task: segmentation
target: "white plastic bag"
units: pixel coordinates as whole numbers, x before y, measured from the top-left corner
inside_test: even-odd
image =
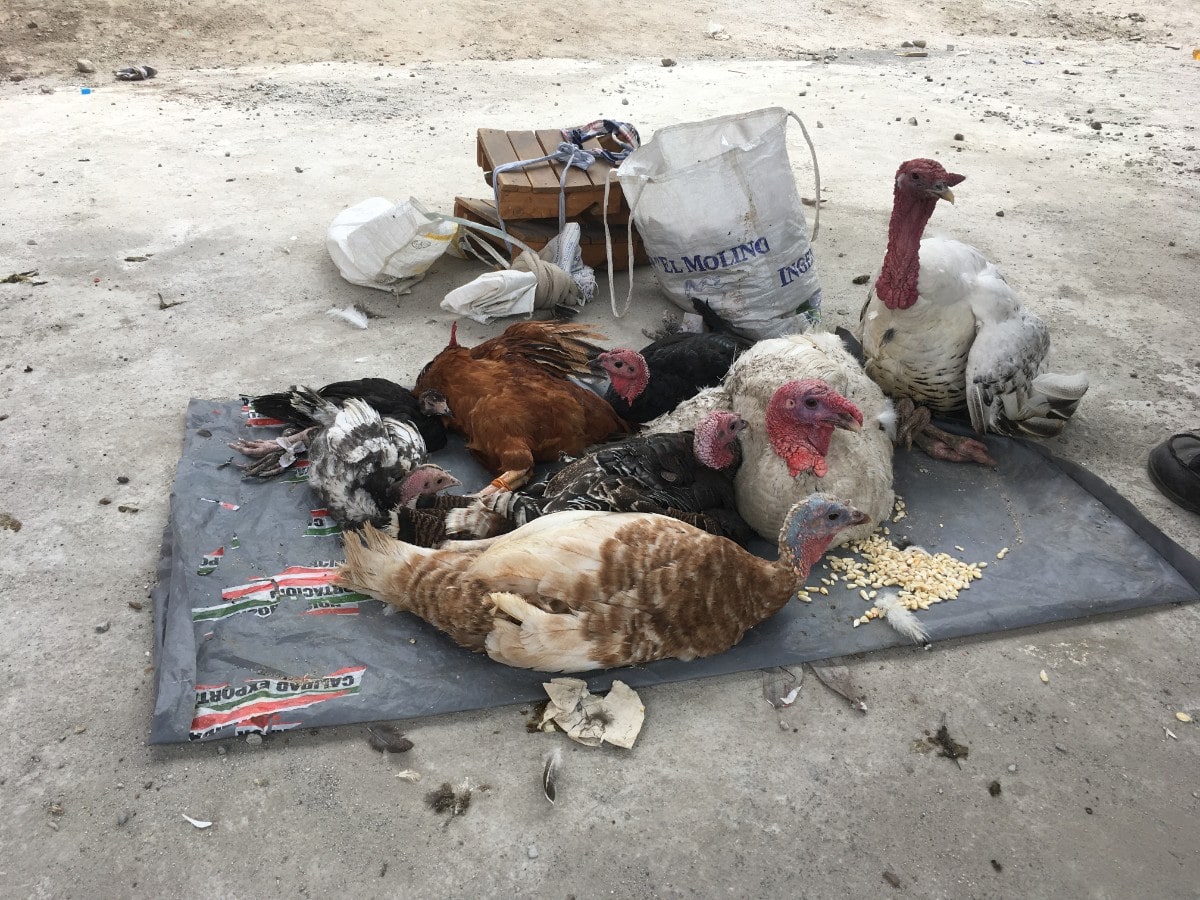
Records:
[[[670,300],[686,312],[694,312],[692,297],[704,300],[745,335],[761,339],[804,330],[819,317],[821,294],[805,219],[786,149],[786,131],[789,117],[798,121],[808,141],[802,121],[786,110],[776,107],[662,128],[620,165],[616,172],[659,285]],[[814,150],[814,174],[820,191]]]
[[[442,309],[466,316],[485,325],[494,318],[503,316],[529,314],[534,309],[537,278],[532,272],[505,269],[485,273],[466,285],[460,286],[446,295],[440,305]]]
[[[401,293],[420,280],[431,265],[447,250],[458,227],[453,221],[432,221],[413,199],[396,203],[382,197],[372,197],[344,210],[331,223],[327,236],[327,249],[342,277],[353,284]]]

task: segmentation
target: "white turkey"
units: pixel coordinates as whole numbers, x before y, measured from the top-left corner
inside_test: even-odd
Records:
[[[884,262],[860,317],[859,332],[866,360],[866,371],[889,395],[943,413],[967,409],[974,431],[1050,438],[1060,433],[1089,386],[1085,374],[1064,375],[1046,372],[1050,341],[1046,325],[1023,305],[998,269],[973,247],[945,237],[921,237],[939,199],[955,200],[951,189],[966,177],[948,172],[934,159],[914,159],[901,164],[895,176],[894,201]],[[980,443],[929,429],[914,438],[932,456],[960,461],[979,458]]]
[[[716,409],[732,410],[746,420],[749,427],[740,435],[744,460],[734,480],[738,511],[759,535],[770,541],[789,508],[816,490],[840,496],[878,523],[890,516],[894,500],[892,473],[894,414],[891,403],[835,334],[815,332],[759,341],[736,359],[721,386],[707,389],[645,426],[648,433],[690,430],[705,415]],[[778,388],[786,382],[809,379],[822,381],[860,409],[862,430],[831,429],[819,464],[806,469],[782,457],[768,435],[768,407]],[[867,536],[873,526],[860,524],[839,534],[834,540],[836,545]]]

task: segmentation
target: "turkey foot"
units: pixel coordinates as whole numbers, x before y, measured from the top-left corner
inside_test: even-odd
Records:
[[[953,462],[967,463],[972,462],[995,468],[997,463],[989,454],[985,444],[973,438],[951,434],[933,425],[930,412],[925,406],[917,406],[907,397],[896,402],[895,407],[897,414],[897,444],[909,449],[914,443],[932,458]]]
[[[263,478],[272,477],[281,473],[295,461],[297,455],[306,449],[308,441],[318,428],[312,427],[297,432],[291,435],[284,435],[276,438],[250,441],[243,439],[229,443],[228,447],[259,461],[242,468],[246,475]]]

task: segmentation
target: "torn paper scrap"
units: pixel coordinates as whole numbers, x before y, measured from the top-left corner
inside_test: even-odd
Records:
[[[573,740],[589,746],[598,746],[604,742],[630,750],[636,740],[644,719],[644,708],[637,693],[621,681],[614,681],[608,694],[603,697],[591,694],[583,680],[571,678],[557,678],[542,684],[550,699],[542,718],[542,728],[551,721],[560,728]]]

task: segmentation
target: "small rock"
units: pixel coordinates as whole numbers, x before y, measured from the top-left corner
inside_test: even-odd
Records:
[[[802,97],[806,96],[807,92],[808,91],[799,91],[798,96]]]
[[[903,48],[909,48],[914,46],[913,42],[905,40],[899,45]]]
[[[1004,217],[1005,214],[1003,210],[997,210],[995,214],[998,217]]]
[[[25,80],[26,76],[23,74],[18,73],[10,74],[9,79],[12,82],[19,82]]]
[[[953,137],[954,141],[965,141],[965,136],[961,133],[955,133]]]
[[[1017,764],[1010,764],[1007,768],[1007,772],[1013,773],[1017,771]]]
[[[302,167],[298,166],[294,167],[296,173],[301,173],[304,171]]]
[[[927,41],[923,39],[917,39],[912,41],[912,46],[919,48],[925,48],[927,45]]]
[[[629,105],[629,102],[627,98],[622,98],[622,102],[621,100],[622,105]]]
[[[136,811],[126,810],[118,814],[116,818],[116,825],[119,827],[123,827],[136,815]]]
[[[856,276],[852,279],[852,283],[856,285],[861,285],[866,284],[870,280],[870,276],[866,274]]]
[[[111,626],[110,622],[105,621],[97,624],[94,627],[94,631],[99,634],[108,632]]]
[[[15,533],[20,531],[22,527],[22,522],[15,517],[7,513],[0,513],[0,528],[9,530]]]
[[[662,67],[672,67],[676,65],[676,61],[671,58],[662,58],[660,63]]]
[[[911,126],[918,126],[918,121],[916,117],[910,117],[907,123]]]
[[[54,94],[54,89],[47,85],[41,85],[39,88],[40,93],[45,94]]]
[[[263,743],[263,739],[261,735],[252,733],[246,736],[245,741],[246,744],[251,747],[260,747]]]
[[[530,845],[527,850],[528,858],[533,859],[538,859],[539,853],[535,845]]]
[[[254,779],[255,786],[262,787],[269,785],[269,779],[265,777],[259,777]]]
[[[125,484],[129,483],[129,476],[119,475],[116,480],[120,484]]]
[[[217,748],[217,752],[218,756],[224,757],[227,753],[227,748],[223,745],[219,745]]]
[[[1089,123],[1089,125],[1092,129],[1098,131],[1102,129],[1102,123],[1098,121],[1094,120]]]
[[[127,601],[127,606],[132,609],[136,611],[141,611],[143,608],[143,602],[135,600]]]
[[[1016,31],[1012,31],[1008,33],[1010,37],[1016,37],[1018,36],[1018,32]]]
[[[78,72],[86,74],[90,74],[95,73],[96,70],[94,64],[89,60],[81,58],[76,61],[76,67]]]
[[[945,49],[949,52],[954,52],[955,50],[955,45],[953,44],[947,44]]]
[[[993,780],[988,786],[988,792],[993,797],[999,796],[1001,794],[1002,790],[999,780]]]
[[[227,158],[231,156],[231,152],[227,150],[225,151],[224,152],[224,156],[227,157]]]
[[[816,124],[817,129],[821,129],[824,127],[822,121],[818,120]]]

